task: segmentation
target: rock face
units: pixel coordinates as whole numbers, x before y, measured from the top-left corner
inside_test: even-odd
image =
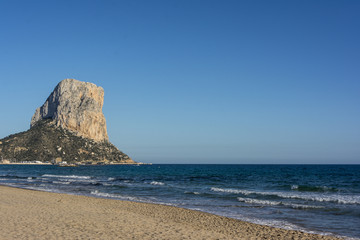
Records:
[[[50,95],[42,107],[37,109],[31,121],[31,128],[27,131],[11,135],[0,140],[0,161],[11,163],[28,162],[32,162],[36,161],[57,163],[64,162],[78,164],[109,164],[136,163],[127,155],[119,150],[112,144],[108,141],[108,137],[106,129],[106,122],[102,111],[104,91],[102,88],[90,83],[81,82],[73,79],[65,79],[59,83]]]
[[[73,132],[80,136],[91,139],[95,141],[108,141],[108,138],[105,118],[102,112],[104,97],[104,88],[98,87],[94,84],[80,81],[73,79],[65,79],[58,84],[42,106],[37,109],[31,120],[30,126],[33,127],[41,120],[46,119],[53,119],[56,125]]]

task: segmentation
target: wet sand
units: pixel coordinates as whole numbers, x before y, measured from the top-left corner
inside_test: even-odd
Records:
[[[292,231],[254,224],[201,212],[174,207],[154,204],[140,203],[108,199],[104,199],[81,196],[34,191],[0,186],[0,239],[134,239],[238,239],[337,239],[333,237],[310,234],[297,231]]]

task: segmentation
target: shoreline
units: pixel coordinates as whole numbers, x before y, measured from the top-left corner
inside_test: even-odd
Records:
[[[79,166],[98,166],[115,165],[152,165],[152,163],[148,163],[136,162],[134,163],[117,163],[99,164],[92,164],[76,165]],[[46,163],[13,163],[6,163],[0,162],[0,165],[50,165],[59,166],[58,164]]]
[[[50,163],[4,163],[0,162],[0,165],[54,165]]]
[[[0,238],[7,239],[25,238],[30,239],[54,239],[58,238],[73,239],[204,239],[316,239],[330,240],[343,238],[327,235],[319,235],[293,230],[289,230],[260,225],[204,212],[171,206],[148,203],[143,203],[66,194],[24,189],[0,185],[0,207],[2,212]]]

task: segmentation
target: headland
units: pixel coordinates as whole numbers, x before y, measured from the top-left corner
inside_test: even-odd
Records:
[[[102,111],[104,96],[104,89],[92,83],[84,82],[73,79],[65,79],[58,84],[42,106],[36,109],[30,123],[30,129],[26,131],[10,135],[0,140],[0,162],[8,164],[57,164],[63,166],[90,165],[129,164],[138,164],[126,154],[121,151],[109,141],[108,136],[105,117]]]

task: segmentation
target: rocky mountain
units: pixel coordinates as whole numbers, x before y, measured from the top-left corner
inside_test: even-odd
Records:
[[[76,134],[97,141],[107,141],[108,139],[105,117],[102,112],[104,97],[104,92],[103,88],[99,87],[94,84],[86,82],[82,82],[74,79],[65,79],[58,84],[42,106],[37,108],[31,120],[31,127],[35,126],[37,122],[43,119],[53,119],[56,125],[74,132]]]
[[[57,163],[66,161],[67,163],[100,164],[135,163],[129,156],[119,150],[112,144],[108,140],[106,125],[106,121],[102,111],[104,96],[104,90],[91,83],[87,83],[72,79],[65,79],[58,84],[42,106],[37,109],[31,120],[30,129],[27,131],[11,135],[0,140],[0,160],[13,163],[18,162],[31,162],[36,161]]]

